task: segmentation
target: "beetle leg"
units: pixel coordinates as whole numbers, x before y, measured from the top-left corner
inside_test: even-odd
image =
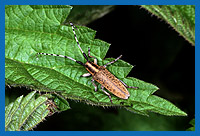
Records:
[[[106,66],[115,62],[123,56],[121,54],[119,57],[112,61],[104,65],[105,68],[108,67]]]
[[[96,57],[90,55],[90,48],[88,46],[88,56],[94,58],[94,63],[97,64],[97,60]]]
[[[107,92],[105,91],[103,86],[101,86],[101,90],[107,95],[108,95],[109,98],[111,103],[112,103],[111,95]]]
[[[138,89],[138,87],[130,86],[126,85],[123,81],[119,79],[126,88],[133,88]]]
[[[97,90],[97,86],[94,82],[94,81],[93,77],[91,81],[95,88],[95,93]]]
[[[80,76],[83,77],[88,77],[92,75],[90,73],[86,73]]]

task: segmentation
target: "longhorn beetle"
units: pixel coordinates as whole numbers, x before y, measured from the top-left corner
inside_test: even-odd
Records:
[[[102,66],[97,65],[97,59],[93,56],[90,55],[90,48],[88,48],[88,56],[92,58],[94,58],[94,62],[91,62],[80,46],[79,42],[76,36],[76,34],[74,28],[77,28],[71,23],[69,24],[71,25],[74,35],[74,36],[78,46],[84,57],[87,61],[85,64],[83,62],[79,61],[67,56],[54,54],[42,53],[37,53],[37,55],[41,54],[45,55],[49,55],[63,57],[71,60],[85,67],[86,69],[89,73],[86,73],[81,76],[84,77],[92,76],[92,77],[91,81],[95,88],[95,91],[97,91],[97,85],[93,82],[96,81],[101,84],[101,90],[109,97],[111,104],[112,102],[111,95],[107,92],[104,89],[104,87],[113,94],[118,97],[122,99],[128,99],[130,95],[130,94],[127,89],[128,88],[133,88],[137,89],[138,87],[129,86],[124,83],[124,82],[117,78],[106,69],[107,65],[109,65],[115,62],[123,56],[121,54],[119,57],[112,61]]]

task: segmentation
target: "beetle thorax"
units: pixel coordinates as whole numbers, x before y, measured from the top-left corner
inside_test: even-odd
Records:
[[[96,64],[90,61],[87,61],[85,64],[85,68],[93,75],[98,72],[99,72],[99,66]]]

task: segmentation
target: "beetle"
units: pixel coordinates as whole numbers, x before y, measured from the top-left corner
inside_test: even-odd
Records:
[[[97,65],[97,61],[96,57],[90,55],[90,48],[88,48],[88,56],[92,58],[94,58],[94,62],[90,61],[85,53],[80,46],[79,42],[76,36],[76,34],[74,28],[76,28],[70,21],[70,24],[72,28],[76,42],[82,54],[87,61],[84,63],[80,61],[78,61],[68,56],[60,55],[56,54],[42,53],[37,53],[37,55],[41,54],[45,55],[49,55],[63,57],[71,60],[85,67],[86,69],[89,73],[86,73],[81,76],[84,77],[92,76],[92,77],[91,81],[95,88],[95,91],[97,91],[97,85],[93,82],[96,81],[101,84],[101,90],[109,97],[111,104],[112,102],[111,95],[106,91],[103,89],[105,88],[113,94],[118,97],[122,99],[128,99],[130,95],[129,90],[128,92],[127,88],[133,88],[137,89],[139,87],[129,86],[124,83],[124,82],[117,78],[111,73],[106,69],[107,66],[114,63],[122,57],[122,55],[119,56],[119,57],[112,61],[102,66]]]

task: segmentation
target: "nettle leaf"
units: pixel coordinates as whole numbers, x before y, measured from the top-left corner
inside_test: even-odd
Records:
[[[162,19],[166,21],[168,23],[182,36],[193,45],[195,45],[195,5],[141,5],[150,12]]]
[[[131,70],[133,66],[122,60],[118,61],[112,65],[108,66],[108,70],[120,79],[124,81],[127,85],[139,87],[139,89],[128,89],[131,95],[128,100],[119,99],[119,98],[112,95],[113,105],[107,96],[99,89],[96,93],[91,82],[91,77],[79,77],[88,71],[82,66],[68,59],[53,56],[35,55],[39,52],[58,54],[68,56],[80,61],[86,62],[76,43],[72,29],[70,25],[62,25],[62,24],[72,8],[68,6],[7,6],[6,11],[5,40],[6,38],[5,57],[5,74],[6,84],[14,86],[24,86],[45,92],[55,92],[62,97],[85,102],[89,104],[103,106],[119,106],[127,108],[127,109],[146,116],[148,111],[155,112],[166,115],[179,115],[186,116],[186,114],[171,103],[159,97],[152,95],[159,88],[154,85],[145,82],[131,77],[126,77]],[[102,40],[94,39],[96,31],[83,26],[76,26],[77,29],[75,29],[77,37],[84,52],[88,51],[89,46],[91,50],[91,55],[97,57],[99,65],[103,65],[115,58],[104,59],[110,45]],[[67,102],[60,99],[59,101],[55,100],[54,101],[62,111],[66,109],[65,104],[69,106]],[[100,88],[99,83],[98,88]]]
[[[25,96],[26,97],[21,96],[17,98],[14,102],[10,103],[9,105],[5,107],[5,130],[8,131],[25,131],[30,130],[35,127],[38,123],[42,122],[48,114],[49,112],[48,107],[49,106],[44,103],[49,99],[47,97],[43,96],[41,96],[37,98],[35,98],[35,95],[36,91],[34,91]]]

